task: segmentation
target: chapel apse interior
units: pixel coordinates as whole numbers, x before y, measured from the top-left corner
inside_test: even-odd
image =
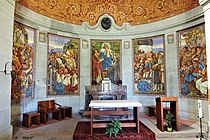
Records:
[[[183,45],[195,46],[199,44],[203,47],[205,44],[204,25],[200,18],[204,18],[200,15],[191,21],[193,25],[184,25],[185,27],[180,28],[190,17],[185,18],[185,13],[193,13],[194,9],[199,8],[199,0],[189,0],[185,1],[177,0],[155,0],[149,1],[145,0],[141,1],[130,0],[126,1],[106,0],[77,1],[61,0],[50,1],[44,0],[17,0],[17,10],[15,18],[16,22],[14,28],[17,28],[17,31],[24,29],[23,33],[30,29],[33,33],[32,39],[27,39],[34,41],[31,43],[36,43],[36,36],[39,40],[37,47],[31,48],[32,52],[26,52],[34,56],[29,63],[34,63],[30,69],[34,69],[32,81],[38,83],[42,82],[42,86],[46,85],[45,81],[39,74],[37,77],[36,73],[42,73],[34,66],[38,64],[39,57],[47,56],[42,51],[39,55],[34,53],[39,50],[38,46],[45,44],[47,48],[48,54],[47,61],[51,61],[51,53],[55,50],[55,56],[64,57],[68,63],[67,56],[74,56],[74,68],[76,72],[77,88],[71,92],[80,100],[84,100],[82,93],[86,86],[90,84],[93,77],[93,65],[89,59],[84,59],[83,54],[88,54],[87,57],[92,57],[92,51],[100,51],[101,46],[107,43],[112,46],[112,50],[118,62],[118,76],[112,81],[113,83],[118,79],[123,79],[128,86],[129,98],[135,98],[137,92],[149,101],[158,96],[174,94],[177,97],[181,91],[181,96],[190,99],[200,99],[208,100],[205,93],[200,95],[200,91],[195,88],[195,83],[182,83],[182,79],[190,79],[183,76],[177,69],[184,69],[187,65],[182,66],[174,60],[170,60],[178,65],[172,68],[168,63],[166,56],[168,46],[177,45],[178,59],[183,57],[190,61],[192,56],[190,52],[190,57],[184,57],[182,53]],[[59,89],[52,92],[49,86],[45,95],[46,90],[35,84],[30,84],[33,86],[30,90],[32,99],[38,95],[45,98],[52,97],[56,94],[61,98],[73,98],[71,97],[63,97],[58,95],[68,92],[60,92]],[[170,83],[168,82],[169,78],[173,78],[173,72],[169,73],[170,69],[176,73],[176,78],[181,82],[172,88]],[[129,77],[122,71],[131,70],[125,67],[129,62],[125,62],[128,58],[130,61],[130,66],[135,68]],[[54,47],[56,41],[61,42],[68,39],[73,40],[68,42],[64,45],[63,49]],[[44,27],[40,21],[36,23],[35,18],[39,17],[39,14],[43,15],[49,25],[47,23]],[[166,34],[167,28],[170,28],[170,19],[175,19],[171,25],[177,24],[172,33]],[[84,103],[82,101],[74,104],[78,106],[72,110],[77,111],[82,108]],[[27,13],[38,16],[33,18],[24,17],[24,11],[20,9],[25,9]],[[101,22],[106,18],[110,20],[111,24],[102,26]],[[149,53],[149,50],[143,47],[153,45],[153,52]],[[126,57],[126,52],[128,49],[134,58]],[[73,28],[68,31],[68,25],[72,25]],[[18,45],[14,44],[14,48],[18,50]],[[100,77],[105,77],[107,73],[105,72]],[[193,41],[193,35],[195,31],[196,37]],[[154,56],[156,62],[151,63]],[[199,25],[193,22],[199,20]],[[47,81],[50,74],[47,72]],[[146,94],[153,95],[147,98]],[[86,72],[82,69],[88,67]],[[63,62],[60,59],[60,63],[64,66]],[[176,51],[175,47],[170,51]],[[53,66],[47,65],[48,69]],[[195,49],[189,47],[190,51]],[[160,73],[155,74],[156,70]],[[165,27],[161,26],[167,23]],[[176,18],[178,22],[175,24]],[[205,53],[205,49],[201,50]],[[84,63],[88,63],[86,67]],[[125,22],[128,25],[124,26]],[[57,71],[61,70],[58,67]],[[65,85],[65,90],[68,89]],[[19,62],[24,61],[20,59]],[[56,85],[53,89],[57,88]],[[168,79],[167,75],[170,75]],[[35,93],[39,90],[39,93]],[[72,48],[72,50],[67,49]]]
[[[107,43],[112,46],[112,52],[116,54],[119,73],[118,78],[123,80],[123,84],[127,86],[127,99],[132,99],[140,101],[143,105],[141,112],[147,113],[146,106],[155,105],[155,98],[162,96],[175,96],[179,97],[179,117],[188,118],[195,120],[197,119],[197,100],[201,99],[204,106],[204,121],[208,124],[208,93],[205,93],[206,88],[201,92],[196,82],[200,78],[191,79],[192,75],[184,77],[185,70],[180,72],[179,70],[191,65],[186,61],[202,63],[202,69],[206,68],[205,29],[205,23],[199,0],[140,0],[142,1],[134,0],[78,0],[17,0],[14,21],[15,21],[14,28],[21,30],[25,33],[34,33],[27,40],[33,40],[34,48],[27,48],[23,57],[24,58],[31,54],[30,62],[29,66],[33,69],[33,80],[32,94],[29,98],[23,93],[18,100],[12,100],[11,109],[12,118],[11,122],[15,125],[22,122],[22,113],[37,110],[37,101],[41,100],[54,99],[62,105],[72,106],[72,112],[77,113],[85,107],[86,95],[85,97],[86,86],[90,85],[93,78],[93,71],[92,61],[93,51],[100,52],[101,46]],[[66,57],[72,55],[75,60],[75,71],[70,71],[69,75],[76,72],[78,88],[69,94],[65,92],[48,92],[52,89],[48,85],[49,74],[47,69],[49,68],[48,62],[51,58],[57,56],[49,56],[52,51],[56,52],[52,55],[63,55]],[[101,27],[100,22],[104,18],[112,19],[110,27]],[[52,44],[56,46],[59,40],[67,45],[61,49],[61,47],[55,48]],[[157,76],[161,84],[155,82],[153,78],[156,71],[160,71]],[[197,46],[202,47],[201,54],[192,55],[194,50],[199,50]],[[148,53],[146,46],[154,46],[153,53]],[[149,81],[142,91],[140,87],[145,81]],[[153,63],[158,64],[152,67],[149,62],[154,58]],[[19,49],[20,46],[13,44],[13,47]],[[184,46],[192,46],[186,51]],[[56,54],[57,50],[64,53]],[[148,66],[152,72],[147,71]],[[64,90],[69,89],[66,85]],[[128,23],[130,26],[123,26]],[[70,61],[65,58],[65,62]],[[183,58],[183,62],[178,62]],[[138,60],[142,64],[136,63]],[[59,71],[60,67],[55,70]],[[65,63],[60,61],[62,65]],[[24,60],[19,59],[20,62]],[[194,32],[196,37],[193,36]],[[202,53],[203,59],[201,60]],[[151,58],[146,60],[145,58]]]

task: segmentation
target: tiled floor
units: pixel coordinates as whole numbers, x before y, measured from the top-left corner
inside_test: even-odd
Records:
[[[31,129],[28,130],[22,127],[14,127],[14,133],[13,140],[72,140],[72,138],[76,125],[78,121],[88,121],[89,119],[82,118],[79,114],[73,114],[73,118],[67,118],[64,120],[54,123]],[[197,133],[198,135],[199,129],[199,124],[198,122],[183,120],[179,119],[179,131],[169,132],[161,132],[156,126],[156,119],[153,117],[148,117],[145,115],[141,115],[140,120],[148,127],[154,132],[155,132],[157,140],[199,140],[199,138],[196,138]]]

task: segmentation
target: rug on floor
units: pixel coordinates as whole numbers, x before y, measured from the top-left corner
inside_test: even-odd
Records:
[[[118,133],[117,137],[116,138],[112,137],[111,138],[107,135],[105,135],[105,128],[103,128],[93,129],[93,134],[91,137],[90,132],[90,122],[88,121],[84,122],[78,122],[75,130],[73,136],[73,140],[113,140],[111,139],[116,140],[155,140],[155,133],[153,132],[147,127],[142,123],[140,121],[140,133],[137,133],[135,129],[136,128],[123,128],[123,133]]]

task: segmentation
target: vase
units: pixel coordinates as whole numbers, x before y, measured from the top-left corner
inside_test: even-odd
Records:
[[[171,127],[167,127],[167,131],[170,132],[174,131],[173,130],[173,128]]]

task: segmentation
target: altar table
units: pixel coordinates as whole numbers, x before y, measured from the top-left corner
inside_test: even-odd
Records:
[[[91,123],[90,127],[91,131],[91,136],[93,133],[93,128],[105,128],[107,125],[107,123],[103,122],[97,122],[97,123],[93,121],[93,117],[95,116],[108,115],[123,115],[125,111],[121,110],[103,110],[103,108],[109,108],[111,109],[116,108],[133,107],[133,120],[130,122],[121,122],[121,127],[135,127],[138,133],[140,132],[139,127],[139,121],[140,117],[139,112],[139,108],[143,106],[142,105],[140,102],[132,100],[91,100],[89,106],[91,109],[91,119],[90,123]]]

